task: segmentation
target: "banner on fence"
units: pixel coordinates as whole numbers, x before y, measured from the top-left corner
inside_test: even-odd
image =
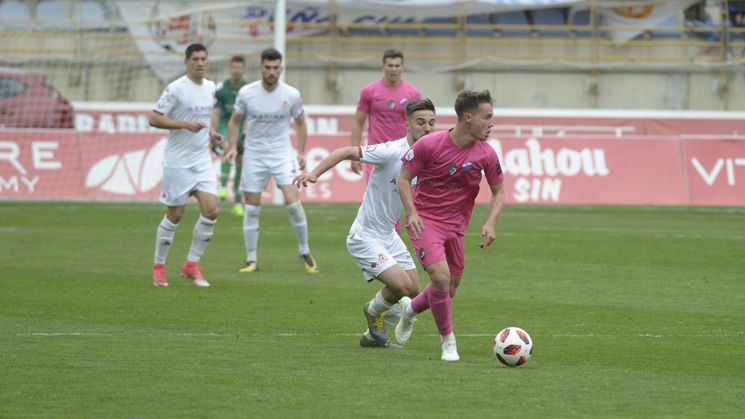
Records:
[[[743,115],[732,113],[659,113],[502,110],[497,109],[488,143],[498,152],[505,175],[505,186],[508,203],[555,204],[745,205],[745,138],[742,125]],[[76,131],[0,129],[0,199],[47,200],[104,200],[157,201],[162,175],[161,166],[167,133],[147,126],[148,105],[121,107],[115,105],[77,104]],[[321,107],[307,106],[306,110],[309,135],[306,150],[307,165],[311,169],[336,148],[348,145],[354,114],[353,107]],[[323,176],[317,184],[300,192],[305,202],[360,202],[366,185],[364,179],[351,171],[347,162],[343,162]],[[453,112],[439,112],[438,127],[444,129],[455,125]],[[478,198],[479,203],[489,202],[488,189],[485,184]],[[269,187],[263,199],[270,203],[277,188]],[[215,156],[216,177],[220,163]]]

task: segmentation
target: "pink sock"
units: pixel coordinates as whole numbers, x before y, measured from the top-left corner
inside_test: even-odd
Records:
[[[415,298],[412,299],[411,303],[411,307],[414,312],[418,314],[430,308],[430,303],[429,299],[431,289],[431,285],[427,285],[424,290],[418,294]]]
[[[432,288],[429,294],[429,300],[434,320],[441,336],[446,336],[452,333],[452,301],[448,291],[442,292]]]

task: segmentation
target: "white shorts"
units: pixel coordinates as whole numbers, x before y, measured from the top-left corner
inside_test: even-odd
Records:
[[[163,176],[159,201],[164,204],[170,207],[182,206],[186,204],[190,195],[197,191],[202,192],[209,193],[217,196],[218,186],[215,171],[211,163],[205,165],[188,168],[163,168]]]
[[[249,150],[245,150],[243,158],[242,174],[239,189],[244,192],[259,193],[265,190],[271,177],[273,177],[277,186],[291,185],[293,178],[299,174],[299,169],[295,153],[283,153],[277,156],[260,156],[249,154]]]
[[[347,239],[347,248],[349,252],[362,272],[364,278],[369,282],[376,278],[385,270],[396,264],[400,265],[405,270],[412,270],[417,268],[406,246],[398,234],[392,233],[391,236],[385,239],[372,237],[361,237],[357,235],[350,235]]]

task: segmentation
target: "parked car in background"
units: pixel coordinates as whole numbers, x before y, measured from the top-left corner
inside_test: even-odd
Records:
[[[72,104],[57,91],[46,83],[48,76],[5,67],[0,67],[0,127],[31,128],[58,128],[69,129],[74,128],[74,114]]]

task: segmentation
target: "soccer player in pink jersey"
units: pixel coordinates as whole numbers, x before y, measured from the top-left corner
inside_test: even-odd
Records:
[[[402,51],[390,49],[384,52],[382,69],[384,74],[383,78],[370,83],[363,88],[360,94],[351,135],[351,147],[358,147],[361,143],[363,127],[367,119],[369,125],[368,130],[367,145],[374,145],[388,141],[393,138],[400,138],[406,136],[406,107],[408,102],[421,99],[421,95],[418,89],[401,78],[404,68],[404,57]],[[358,174],[362,173],[360,161],[351,161],[351,170]],[[368,164],[365,169],[366,179],[370,176],[373,166]]]
[[[457,121],[455,127],[447,131],[439,131],[423,137],[410,148],[404,156],[398,187],[401,200],[406,212],[406,227],[417,257],[429,276],[431,284],[410,302],[401,303],[401,320],[396,327],[396,339],[403,344],[410,337],[415,315],[430,308],[441,337],[442,353],[441,359],[445,361],[458,361],[459,357],[452,325],[452,299],[461,281],[464,268],[464,234],[469,222],[483,172],[492,192],[488,216],[480,231],[485,240],[479,245],[483,250],[495,241],[495,226],[504,205],[503,173],[495,150],[485,142],[492,127],[493,106],[490,91],[463,91],[456,97],[455,106]],[[417,176],[416,188],[412,189],[411,181]]]

